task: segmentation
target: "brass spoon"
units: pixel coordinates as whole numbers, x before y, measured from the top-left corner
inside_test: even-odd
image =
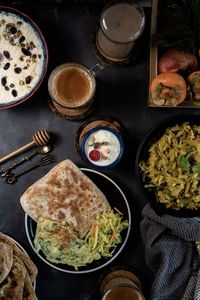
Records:
[[[30,160],[32,158],[38,154],[46,154],[50,151],[52,147],[49,145],[45,145],[43,146],[39,146],[33,153],[29,155],[24,157],[18,161],[17,161],[13,163],[9,166],[6,168],[1,169],[0,172],[0,176],[3,177],[10,176],[8,175],[12,169],[26,161]]]

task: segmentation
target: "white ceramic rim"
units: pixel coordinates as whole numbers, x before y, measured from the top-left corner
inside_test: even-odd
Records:
[[[129,225],[127,229],[127,233],[125,238],[119,249],[115,254],[114,256],[113,256],[106,262],[100,266],[94,268],[90,270],[80,271],[65,270],[56,266],[49,262],[45,259],[38,253],[36,251],[33,244],[29,234],[28,225],[28,216],[29,215],[25,214],[25,229],[28,240],[31,246],[34,251],[40,258],[40,259],[53,268],[59,271],[66,272],[64,273],[81,274],[90,273],[98,270],[106,266],[112,262],[121,252],[125,246],[127,242],[128,238],[130,234],[131,226],[131,214],[129,205],[125,195],[119,186],[111,179],[107,176],[98,171],[86,168],[79,168],[83,171],[94,173],[99,175],[111,182],[119,191],[121,194],[125,202],[127,209],[128,215],[128,219]]]

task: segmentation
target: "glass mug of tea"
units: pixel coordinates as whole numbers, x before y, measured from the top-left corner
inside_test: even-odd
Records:
[[[125,269],[119,269],[121,268],[110,271],[101,281],[100,286],[100,288],[101,300],[145,300],[145,299],[142,293],[140,280],[139,279],[133,272]]]
[[[145,24],[145,16],[144,11],[137,1],[125,0],[123,1],[113,1],[108,4],[104,9],[100,17],[100,25],[96,35],[96,46],[101,55],[102,55],[107,59],[113,61],[122,61],[128,59],[137,39],[139,38],[143,31]]]
[[[85,66],[84,65],[72,62],[68,62],[60,65],[54,69],[50,75],[48,82],[48,90],[52,101],[57,110],[63,114],[70,119],[80,119],[84,117],[88,112],[91,107],[93,101],[96,88],[96,83],[95,76],[99,74],[104,67],[104,65],[98,64],[91,68],[90,69]]]

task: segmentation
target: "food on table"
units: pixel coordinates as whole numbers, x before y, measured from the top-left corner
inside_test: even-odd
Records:
[[[37,273],[37,269],[36,267],[27,254],[18,247],[13,240],[12,240],[7,236],[1,233],[0,234],[0,299],[12,299],[23,300],[28,299],[37,300],[34,288],[34,283],[36,279]]]
[[[163,105],[167,106],[169,105],[176,106],[183,102],[185,100],[187,91],[187,86],[185,81],[183,77],[179,74],[170,72],[165,72],[167,73],[162,73],[154,77],[150,86],[150,94],[152,102],[156,105]]]
[[[152,29],[151,46],[152,44],[151,58],[152,62],[151,67],[151,77],[154,77],[156,73],[175,72],[181,74],[187,83],[187,76],[198,69],[200,48],[200,16],[198,12],[200,8],[200,1],[192,0],[182,0],[178,1],[174,0],[170,1],[164,0],[162,1],[156,1],[153,11],[152,20],[157,20],[151,24],[153,24]],[[194,98],[188,86],[187,94],[184,103],[180,106],[189,107],[195,107],[194,104],[199,105],[198,101]],[[155,101],[149,97],[149,102],[150,106],[168,106],[173,107],[173,104],[169,103],[161,104],[165,101]]]
[[[191,73],[188,77],[188,82],[192,92],[193,96],[194,99],[198,101],[200,101],[200,71],[198,71]]]
[[[1,74],[0,77],[0,104],[10,104],[11,102],[19,100],[28,96],[39,83],[44,72],[45,62],[46,59],[41,39],[34,28],[27,22],[15,13],[3,11],[0,12],[0,63]]]
[[[122,220],[123,215],[117,210],[113,212],[105,196],[95,184],[70,160],[64,160],[57,165],[46,175],[31,186],[27,190],[21,197],[21,203],[23,208],[37,223],[37,227],[34,242],[36,251],[42,251],[48,260],[52,262],[67,264],[72,266],[76,269],[102,257],[112,256],[112,252],[121,241],[120,232],[128,226],[128,222]]]
[[[88,134],[83,138],[82,149],[83,155],[86,160],[96,166],[101,167],[109,166],[114,165],[119,161],[122,155],[123,151],[123,142],[121,137],[119,133],[111,128],[102,127],[98,127],[86,133]]]
[[[193,54],[180,49],[170,48],[163,52],[159,60],[158,67],[158,73],[171,72],[181,72],[185,71],[189,74],[197,69],[198,64],[196,56]]]
[[[83,237],[91,226],[97,214],[110,209],[110,206],[105,196],[95,184],[70,160],[64,160],[51,169],[47,174],[27,189],[21,198],[21,204],[24,210],[37,223],[40,217],[48,218],[58,222],[66,222],[74,227],[77,233],[82,237]]]
[[[73,230],[73,226],[68,225],[67,222],[59,223],[46,218],[39,218],[37,225],[36,235],[34,241],[35,248],[39,253],[40,249],[45,255],[48,260],[54,263],[68,264],[78,270],[78,268],[101,258],[102,257],[111,257],[113,251],[122,240],[120,235],[122,230],[128,227],[128,221],[122,221],[122,216],[118,213],[110,210],[96,215],[95,219],[87,233],[83,238],[79,238],[78,234]]]
[[[200,126],[190,124],[186,122],[182,124],[167,128],[165,132],[160,139],[151,146],[148,151],[148,157],[144,160],[140,161],[140,168],[145,188],[151,191],[155,192],[155,194],[157,201],[164,204],[168,208],[179,210],[182,208],[186,209],[195,210],[200,208],[200,130]]]

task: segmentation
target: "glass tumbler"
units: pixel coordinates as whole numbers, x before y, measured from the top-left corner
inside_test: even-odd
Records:
[[[107,274],[103,279],[100,285],[100,288],[101,300],[145,300],[145,299],[142,293],[140,280],[139,279],[134,273],[124,269],[116,269]]]
[[[145,25],[145,16],[143,8],[135,1],[128,1],[125,0],[120,2],[112,2],[105,7],[100,17],[100,25],[97,31],[96,36],[96,46],[102,56],[112,61],[121,61],[126,60],[129,56],[133,48],[136,41],[142,33]]]

